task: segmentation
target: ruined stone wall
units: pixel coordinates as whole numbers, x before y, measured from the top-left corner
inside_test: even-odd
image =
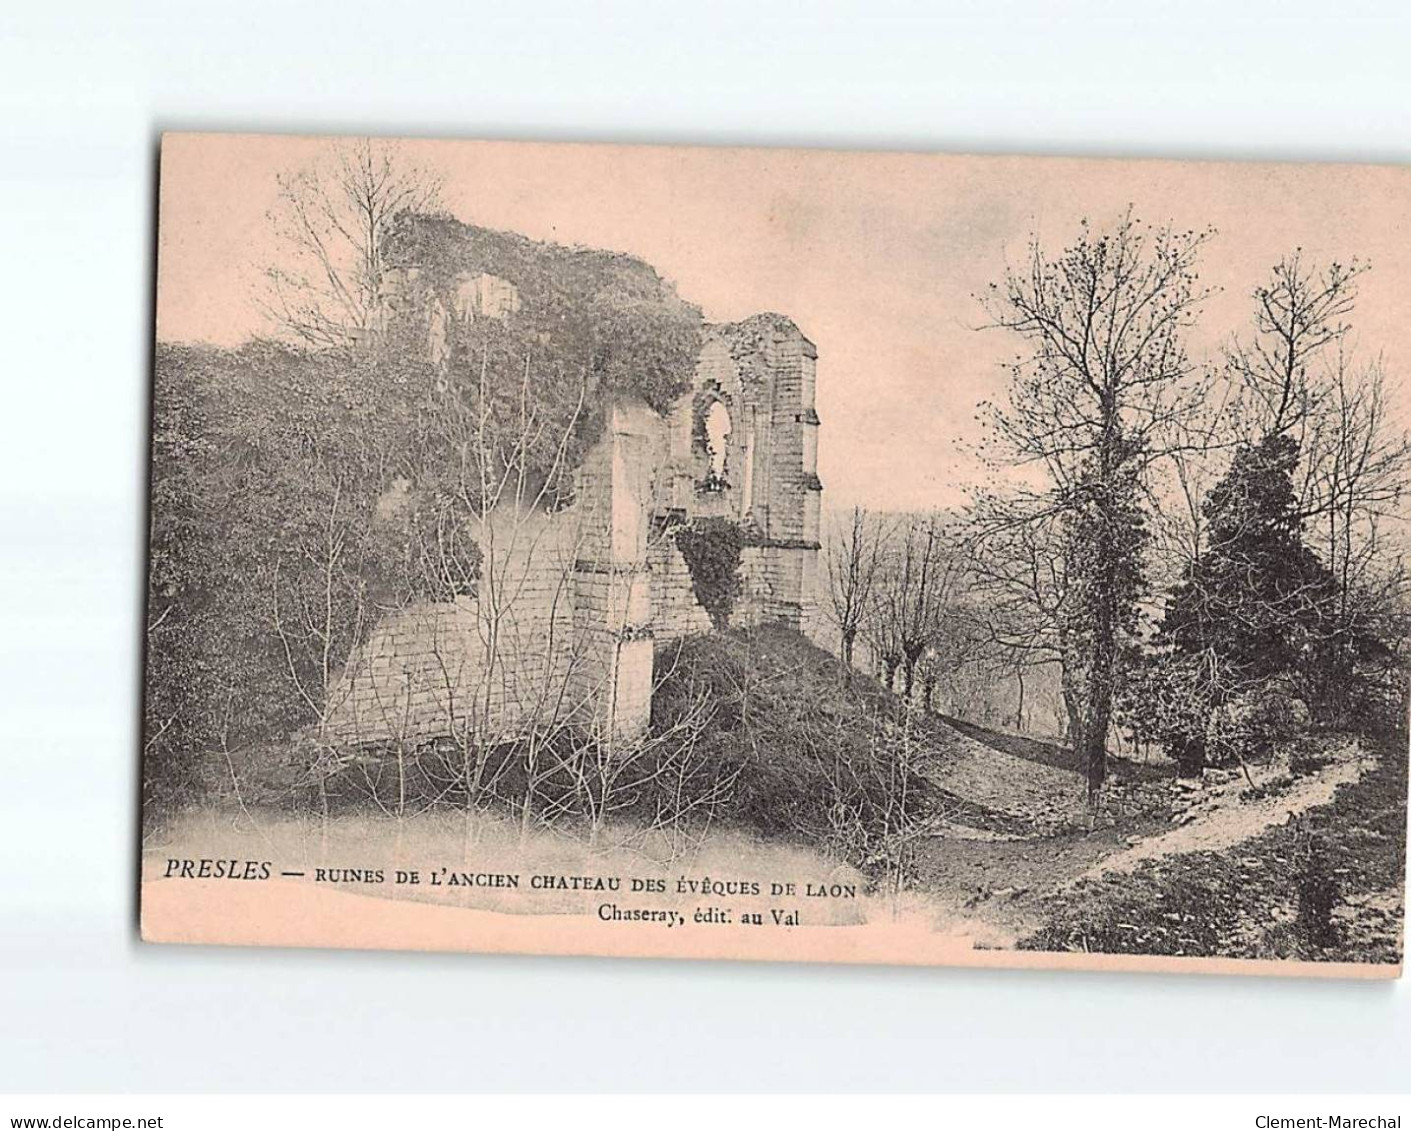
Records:
[[[643,732],[649,722],[653,655],[653,608],[648,558],[649,508],[666,449],[661,417],[635,400],[613,407],[605,436],[578,472],[578,506],[592,505],[597,519],[586,532],[575,565],[575,635],[582,645],[581,655],[569,674],[569,693],[591,706],[592,725],[601,733],[615,738]]]
[[[708,328],[690,393],[674,406],[668,422],[672,470],[656,506],[671,509],[682,519],[715,516],[740,522],[750,543],[741,556],[742,591],[731,622],[740,626],[778,621],[808,631],[817,617],[817,565],[821,485],[816,474],[818,419],[814,406],[817,350],[786,317],[765,314],[744,322]],[[698,622],[689,586],[670,585],[672,563],[666,558],[653,566],[661,576],[656,614],[659,634],[674,634]],[[704,414],[716,400],[727,408],[732,428],[725,447],[723,483],[713,472],[710,449],[703,442],[701,423]]]
[[[420,742],[434,736],[466,734],[513,736],[530,720],[555,710],[574,654],[573,556],[582,515],[498,512],[489,529],[475,532],[485,556],[477,595],[448,602],[420,603],[386,614],[348,666],[334,690],[329,730],[333,738],[349,742]]]
[[[637,400],[622,400],[611,408],[603,435],[576,471],[573,505],[561,512],[499,508],[483,529],[472,532],[485,557],[476,596],[399,610],[386,616],[350,664],[334,693],[331,733],[345,742],[413,742],[469,732],[499,740],[570,721],[613,739],[638,735],[649,725],[655,641],[709,631],[710,619],[696,599],[689,571],[670,533],[679,524],[710,515],[739,522],[747,539],[741,562],[742,589],[731,624],[741,626],[780,622],[808,631],[816,617],[818,540],[817,417],[812,406],[816,350],[789,320],[770,315],[709,330],[691,390],[664,417]],[[702,420],[716,402],[726,407],[730,425],[716,452],[703,436]]]
[[[353,656],[331,695],[330,734],[337,741],[416,744],[433,737],[471,733],[494,740],[517,737],[532,725],[551,726],[557,721],[597,717],[599,693],[608,676],[596,653],[602,644],[586,611],[593,607],[598,582],[592,571],[578,568],[611,544],[612,482],[596,474],[613,446],[610,434],[588,455],[574,506],[553,514],[541,508],[500,507],[470,533],[484,555],[475,594],[448,602],[425,602],[385,614],[364,646]]]
[[[708,614],[695,598],[690,572],[683,556],[670,536],[664,534],[652,539],[649,549],[654,636],[659,639],[670,639],[710,631],[712,626]]]

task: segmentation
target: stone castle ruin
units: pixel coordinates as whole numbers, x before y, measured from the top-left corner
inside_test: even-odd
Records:
[[[574,469],[571,502],[558,508],[504,502],[472,533],[484,557],[475,591],[445,601],[425,602],[387,614],[349,663],[334,694],[330,735],[354,743],[423,742],[461,734],[506,741],[569,720],[613,741],[631,740],[649,726],[656,654],[671,640],[713,628],[677,539],[680,532],[704,520],[732,522],[741,532],[740,586],[730,618],[732,628],[778,623],[809,633],[816,623],[821,485],[816,472],[819,420],[814,407],[817,353],[812,343],[783,315],[761,314],[737,323],[702,326],[690,384],[662,411],[628,391],[614,391],[606,402],[602,432]],[[533,314],[533,299],[514,279],[471,266],[441,273],[437,295],[428,302],[413,301],[423,276],[415,265],[390,272],[391,314],[414,319],[409,343],[434,367],[446,366],[459,328],[485,318],[510,325]]]

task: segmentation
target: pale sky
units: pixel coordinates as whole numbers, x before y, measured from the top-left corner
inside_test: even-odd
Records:
[[[919,509],[956,504],[976,472],[957,444],[974,438],[976,401],[1001,396],[1017,340],[1001,331],[981,330],[985,315],[975,297],[1023,257],[1031,232],[1055,253],[1071,240],[1083,215],[1100,226],[1114,222],[1129,206],[1150,223],[1219,230],[1201,258],[1201,282],[1223,289],[1209,304],[1191,353],[1202,357],[1251,323],[1250,293],[1282,255],[1301,245],[1306,261],[1369,260],[1354,321],[1359,352],[1383,355],[1405,420],[1401,380],[1411,361],[1403,297],[1411,287],[1411,174],[1388,167],[1193,163],[884,154],[828,151],[407,141],[404,157],[441,173],[447,210],[469,223],[521,232],[533,238],[625,251],[650,262],[712,321],[736,320],[765,310],[788,314],[818,347],[819,470],[829,506],[864,504],[886,509]],[[275,174],[316,158],[327,142],[306,138],[167,134],[161,160],[158,333],[161,339],[234,344],[266,328],[250,300],[255,272],[274,255],[265,215],[275,202]]]

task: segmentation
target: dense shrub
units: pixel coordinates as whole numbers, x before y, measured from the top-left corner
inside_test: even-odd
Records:
[[[378,516],[378,501],[404,466],[414,407],[398,374],[368,363],[254,342],[235,351],[164,345],[157,350],[154,393],[143,796],[153,807],[174,806],[201,793],[200,753],[276,742],[312,720],[310,699],[321,695],[331,656],[336,664],[363,638],[376,605],[412,588],[405,529]]]
[[[653,729],[668,728],[704,696],[712,706],[712,723],[699,740],[704,758],[718,767],[716,776],[737,775],[731,796],[720,816],[767,835],[800,837],[866,866],[884,852],[889,839],[906,835],[925,811],[932,792],[920,769],[950,741],[943,724],[909,711],[873,680],[848,672],[837,659],[791,629],[772,627],[745,632],[733,631],[689,638],[657,649]]]
[[[1213,711],[1210,718],[1208,747],[1213,764],[1222,765],[1245,761],[1266,761],[1305,731],[1310,720],[1306,704],[1282,681],[1272,681],[1237,697]]]

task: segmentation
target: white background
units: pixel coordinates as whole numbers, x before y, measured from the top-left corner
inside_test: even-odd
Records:
[[[138,660],[157,132],[163,128],[371,131],[469,137],[853,146],[1005,152],[1402,161],[1411,157],[1411,21],[1404,3],[1102,3],[836,4],[336,3],[71,3],[7,0],[0,12],[0,827],[0,1090],[867,1089],[1375,1091],[1411,1087],[1411,989],[1403,986],[1201,978],[146,948],[134,940]]]

